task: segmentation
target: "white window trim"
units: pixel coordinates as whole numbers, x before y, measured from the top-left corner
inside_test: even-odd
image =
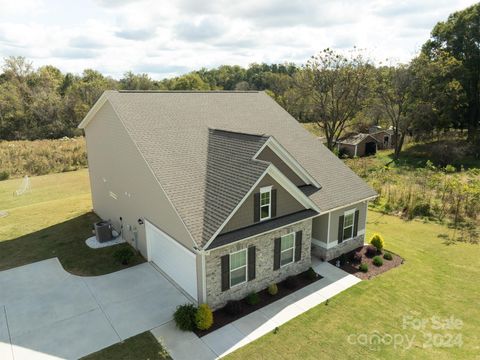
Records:
[[[344,241],[350,240],[354,238],[355,217],[356,208],[349,210],[344,212],[344,217],[343,232],[342,237],[344,233],[346,228],[352,227],[352,236],[349,238],[345,238],[341,240]],[[350,215],[353,214],[353,221],[351,226],[346,227],[345,224],[345,217]]]
[[[295,232],[291,232],[280,237],[282,238],[293,234],[293,247],[284,250],[280,250],[280,269],[281,268],[285,267],[295,262],[295,257],[296,239],[296,234]],[[281,256],[283,252],[290,251],[288,250],[293,249],[293,252],[292,261],[283,265],[281,263],[282,256]],[[283,240],[280,240],[280,249],[281,249],[281,241]]]
[[[232,288],[243,284],[247,282],[248,280],[248,253],[247,248],[240,250],[229,254],[229,282],[230,288]],[[245,265],[243,266],[238,267],[232,270],[230,266],[231,262],[231,256],[241,252],[245,252]],[[233,285],[232,286],[231,279],[231,272],[242,268],[245,268],[245,279],[243,282]]]
[[[259,208],[260,213],[260,221],[262,221],[267,220],[271,218],[271,194],[272,186],[266,186],[268,187],[264,187],[260,188],[260,205],[259,203],[260,209]],[[262,207],[266,207],[268,205],[262,205],[261,194],[264,193],[269,193],[268,214],[268,216],[263,218],[262,217]]]

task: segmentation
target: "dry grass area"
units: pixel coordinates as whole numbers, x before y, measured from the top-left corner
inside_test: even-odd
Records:
[[[82,136],[74,138],[66,138],[51,140],[17,141],[0,141],[0,180],[4,180],[10,178],[22,177],[26,175],[30,176],[78,170],[87,166],[87,162],[85,140]]]

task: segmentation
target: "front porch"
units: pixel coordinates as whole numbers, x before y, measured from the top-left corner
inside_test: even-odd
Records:
[[[323,261],[329,261],[364,245],[366,213],[367,209],[366,201],[354,205],[336,210],[326,214],[321,215],[312,219],[312,246],[311,250],[312,256],[312,263],[315,256]]]

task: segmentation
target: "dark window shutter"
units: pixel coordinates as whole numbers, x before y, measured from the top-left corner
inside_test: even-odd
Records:
[[[248,281],[255,279],[256,273],[256,246],[252,246],[248,248]]]
[[[281,245],[281,238],[275,238],[274,241],[274,270],[278,270],[280,267],[280,263]]]
[[[254,222],[256,223],[260,221],[260,193],[255,193],[254,196],[254,212],[253,210],[254,218]]]
[[[356,210],[355,213],[354,218],[354,222],[353,237],[356,237],[358,233],[358,226],[359,214],[359,210]]]
[[[344,221],[344,217],[343,215],[339,217],[338,232],[338,243],[341,243],[343,240],[343,229]]]
[[[295,262],[297,262],[301,260],[302,242],[302,231],[297,231],[295,237]]]
[[[230,255],[228,254],[221,257],[221,285],[222,291],[227,291],[230,287],[230,265],[229,263]]]
[[[272,189],[271,192],[271,216],[272,218],[276,217],[277,211],[277,191],[276,189]]]

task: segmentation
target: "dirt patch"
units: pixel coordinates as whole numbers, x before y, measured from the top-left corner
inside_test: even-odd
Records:
[[[340,268],[345,271],[363,280],[368,280],[391,269],[403,264],[404,260],[402,257],[387,250],[385,250],[378,254],[383,260],[383,266],[377,266],[373,264],[373,256],[367,256],[367,249],[368,245],[364,245],[346,254],[340,258],[334,259],[329,262],[332,264],[337,266],[337,261],[340,261]],[[359,271],[359,265],[365,262],[368,266],[368,271],[366,272]],[[386,252],[390,252],[392,255],[392,260],[388,260],[382,257]],[[361,261],[355,261],[353,256],[357,253],[361,256]]]
[[[266,288],[258,293],[259,297],[259,301],[256,305],[251,305],[246,302],[245,299],[241,300],[242,312],[236,315],[230,315],[223,307],[213,312],[214,323],[210,329],[204,331],[198,330],[194,330],[195,334],[200,337],[204,336],[234,321],[247,315],[288,295],[323,278],[322,276],[317,274],[317,277],[313,279],[307,275],[308,271],[307,271],[294,276],[296,285],[293,289],[287,285],[287,281],[283,281],[277,284],[278,290],[278,294],[271,296]]]

